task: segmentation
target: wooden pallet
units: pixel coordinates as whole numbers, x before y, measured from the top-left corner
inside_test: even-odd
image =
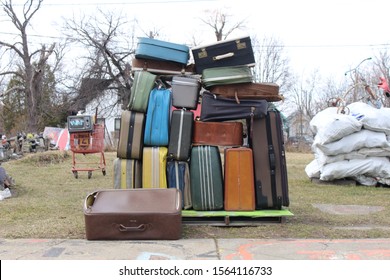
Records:
[[[280,210],[267,210],[245,211],[206,211],[184,210],[182,212],[182,220],[183,224],[207,225],[220,226],[257,226],[263,223],[283,223],[287,217],[293,216],[293,213],[286,209]]]

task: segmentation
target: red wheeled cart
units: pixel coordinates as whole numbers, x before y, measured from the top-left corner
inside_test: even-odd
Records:
[[[88,179],[90,179],[93,171],[97,170],[101,170],[103,175],[106,176],[106,165],[104,153],[104,124],[93,124],[93,127],[92,131],[78,132],[74,132],[70,133],[70,148],[72,152],[72,172],[77,180],[79,171],[88,171]],[[76,162],[76,154],[83,154],[84,158],[88,154],[97,154],[98,152],[100,155],[100,159],[98,163],[90,162]]]

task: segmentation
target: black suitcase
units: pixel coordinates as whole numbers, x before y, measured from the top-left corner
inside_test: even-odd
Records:
[[[227,40],[221,41],[211,44],[200,46],[195,47],[191,49],[195,63],[196,73],[201,74],[204,69],[218,67],[233,66],[246,65],[251,67],[255,66],[255,60],[252,46],[250,37],[244,37],[231,40]]]
[[[170,159],[181,160],[188,160],[190,156],[192,138],[194,118],[194,113],[190,111],[182,110],[173,110],[171,120],[169,141],[168,150],[168,156]]]
[[[265,100],[241,100],[238,104],[235,99],[225,98],[220,96],[214,95],[207,91],[204,91],[202,98],[202,104],[200,118],[201,121],[224,121],[244,119],[252,119],[263,118],[267,114],[268,102]]]
[[[267,117],[260,119],[255,119],[249,133],[250,144],[253,150],[254,162],[255,189],[256,199],[256,209],[280,209],[284,206],[289,206],[288,179],[284,144],[282,119],[279,111],[275,109],[268,111]]]

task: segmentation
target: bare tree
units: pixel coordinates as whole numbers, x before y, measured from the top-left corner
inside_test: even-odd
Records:
[[[206,19],[200,18],[201,21],[212,28],[215,34],[217,41],[225,40],[233,31],[244,28],[245,19],[234,23],[229,22],[231,15],[226,14],[226,11],[220,10],[210,10],[206,11],[207,16],[204,18]]]
[[[252,39],[253,47],[256,59],[256,66],[254,70],[255,76],[255,80],[258,82],[270,82],[277,83],[280,87],[281,92],[285,91],[286,92],[291,88],[292,84],[292,74],[290,69],[289,60],[285,53],[284,46],[281,41],[272,37],[264,38],[261,43],[255,38]]]
[[[130,66],[128,62],[129,57],[134,53],[133,44],[134,38],[129,35],[128,30],[123,30],[128,24],[125,18],[118,16],[106,11],[99,11],[96,15],[88,18],[74,19],[76,18],[66,20],[65,33],[72,42],[82,45],[87,52],[82,59],[86,65],[81,77],[82,82],[79,86],[77,97],[73,99],[78,102],[73,104],[74,110],[79,110],[92,100],[102,95],[107,90],[113,90],[119,97],[115,103],[109,106],[113,107],[119,103],[127,106],[132,81],[130,73]],[[130,37],[130,42],[125,42],[125,46],[122,46],[123,40]]]
[[[40,8],[43,0],[27,0],[22,7],[22,15],[18,17],[18,11],[15,10],[12,0],[1,1],[3,10],[10,21],[17,30],[20,38],[18,42],[9,42],[0,40],[0,46],[4,47],[5,51],[13,53],[17,59],[22,63],[13,63],[6,71],[2,71],[0,75],[5,76],[5,75],[18,76],[23,80],[23,85],[16,88],[10,88],[1,95],[5,95],[22,88],[26,98],[27,120],[27,129],[32,132],[37,132],[39,120],[41,113],[38,108],[42,100],[42,92],[43,79],[45,75],[45,70],[49,57],[54,51],[56,45],[54,43],[49,46],[43,45],[38,49],[30,52],[27,30],[31,23],[32,18],[36,15]]]

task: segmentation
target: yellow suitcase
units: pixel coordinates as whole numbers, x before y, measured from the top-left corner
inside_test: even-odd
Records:
[[[168,148],[160,146],[161,147],[144,147],[143,150],[142,176],[142,188],[167,188],[166,167],[166,161],[168,150]]]

